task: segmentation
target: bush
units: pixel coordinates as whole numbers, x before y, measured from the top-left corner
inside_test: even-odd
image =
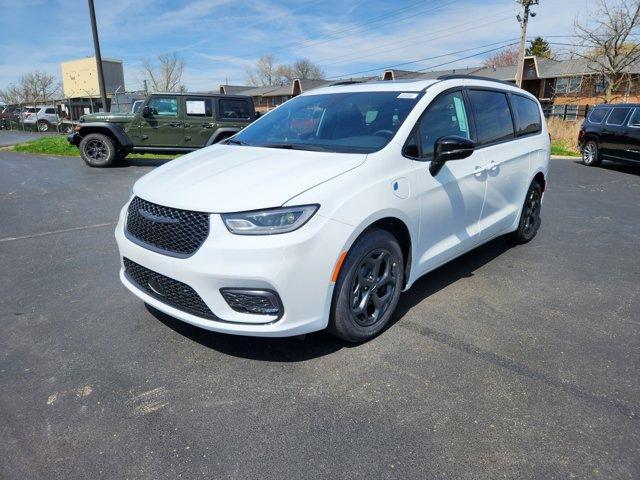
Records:
[[[577,145],[578,139],[578,135],[582,121],[567,121],[554,117],[552,117],[546,120],[552,143],[552,153],[559,155],[577,155],[580,153]]]

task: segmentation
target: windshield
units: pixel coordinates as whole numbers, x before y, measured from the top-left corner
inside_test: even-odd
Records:
[[[349,153],[371,153],[384,147],[391,139],[419,99],[420,94],[397,92],[351,92],[300,96],[286,102],[234,136],[228,143],[254,146]]]

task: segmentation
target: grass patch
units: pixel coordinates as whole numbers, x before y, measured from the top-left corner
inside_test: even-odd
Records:
[[[45,155],[70,156],[80,156],[78,148],[68,143],[66,136],[52,136],[42,137],[25,143],[14,145],[11,150],[18,152]],[[148,154],[130,153],[126,158],[153,159],[169,159],[174,158],[178,155],[168,155]]]
[[[579,157],[580,153],[576,147],[572,145],[568,145],[564,142],[560,140],[553,140],[551,147],[551,155],[570,156],[574,156]]]

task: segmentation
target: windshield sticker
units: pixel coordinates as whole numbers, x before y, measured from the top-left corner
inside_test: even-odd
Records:
[[[413,99],[417,98],[418,94],[419,93],[400,93],[397,98],[400,99]]]

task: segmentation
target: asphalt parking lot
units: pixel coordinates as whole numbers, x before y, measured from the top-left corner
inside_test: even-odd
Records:
[[[0,479],[65,478],[264,478],[593,478],[636,479],[640,477],[640,167],[625,166],[585,167],[572,160],[554,160],[543,208],[543,225],[537,238],[529,245],[513,247],[500,238],[426,276],[402,296],[393,326],[369,343],[350,347],[321,332],[302,339],[262,339],[228,336],[199,330],[148,309],[119,283],[117,253],[113,233],[115,219],[135,180],[158,164],[146,161],[106,170],[86,168],[78,158],[32,156],[0,151],[0,320]]]
[[[56,133],[45,133],[32,131],[14,130],[2,130],[0,133],[0,147],[12,145],[25,142],[39,138],[45,136],[49,136],[56,135]]]

